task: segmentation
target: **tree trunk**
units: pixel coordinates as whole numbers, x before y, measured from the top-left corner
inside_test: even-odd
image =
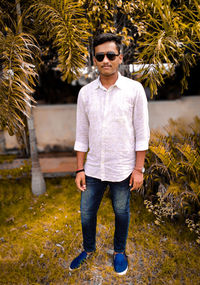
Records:
[[[31,109],[31,113],[30,118],[27,118],[28,128],[29,132],[30,148],[31,159],[32,163],[31,174],[31,180],[32,192],[33,194],[38,196],[42,194],[46,191],[46,186],[44,178],[42,173],[41,170],[38,156],[36,138],[34,124],[33,116],[32,111],[32,107]]]
[[[29,134],[30,146],[30,151],[32,164],[31,175],[31,181],[32,193],[37,196],[43,194],[46,190],[46,186],[45,181],[43,175],[41,171],[38,155],[37,149],[37,145],[35,132],[33,115],[32,110],[32,106],[30,112],[30,116],[27,120]],[[22,33],[22,24],[20,19],[21,15],[20,0],[15,0],[16,5],[16,9],[18,20],[19,28],[19,32]]]
[[[5,139],[3,130],[0,129],[0,154],[5,154]]]

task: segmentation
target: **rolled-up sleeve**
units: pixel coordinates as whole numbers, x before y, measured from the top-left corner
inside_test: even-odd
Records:
[[[150,132],[149,127],[149,121],[148,108],[146,95],[143,86],[139,83],[138,82],[139,86],[136,97],[134,109],[134,116],[133,121],[135,133],[135,151],[140,151],[147,150],[149,145]]]
[[[88,118],[86,112],[84,98],[84,94],[83,89],[81,89],[78,96],[77,106],[76,121],[76,138],[74,148],[75,151],[87,152],[88,150],[88,145],[89,145],[88,141],[89,123]]]

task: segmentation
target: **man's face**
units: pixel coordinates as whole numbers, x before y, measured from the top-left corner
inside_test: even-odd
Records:
[[[94,56],[94,62],[98,69],[101,76],[109,77],[117,73],[118,71],[119,64],[121,64],[123,56],[120,54],[119,56],[115,56],[117,57],[113,60],[109,60],[105,55],[103,61],[97,61],[97,60]],[[118,55],[119,53],[117,48],[115,42],[109,41],[95,47],[95,55],[99,54],[97,53],[102,53],[106,54],[108,52],[112,52]]]

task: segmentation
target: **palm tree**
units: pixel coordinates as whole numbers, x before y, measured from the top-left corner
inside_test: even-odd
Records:
[[[23,1],[15,0],[15,3],[11,3],[5,13],[7,1],[2,1],[0,8],[0,48],[2,71],[0,90],[0,125],[3,129],[7,129],[11,135],[19,131],[23,131],[25,126],[23,115],[28,116],[28,123],[32,164],[32,191],[34,195],[39,195],[45,192],[45,183],[40,168],[37,151],[36,142],[32,112],[32,102],[35,102],[33,97],[34,89],[38,75],[40,52],[39,46],[33,34],[37,35],[39,26],[46,34],[48,39],[52,41],[52,45],[57,49],[58,57],[58,66],[62,72],[62,79],[70,81],[78,76],[80,68],[84,66],[87,53],[86,45],[88,36],[87,29],[87,23],[84,17],[82,10],[76,2],[69,0],[57,0],[35,1],[31,5],[29,1]],[[29,23],[33,23],[31,27],[30,24],[26,27],[23,23]],[[13,14],[18,19],[13,21]]]
[[[34,125],[34,121],[32,111],[32,107],[30,101],[30,99],[28,99],[27,104],[28,105],[30,109],[30,113],[27,117],[27,121],[29,134],[30,150],[32,164],[31,173],[32,171],[31,176],[32,178],[31,183],[32,193],[35,195],[39,195],[43,194],[46,190],[46,186],[44,178],[41,171],[38,155],[37,148],[36,138]],[[22,29],[21,12],[20,1],[15,0],[16,4],[16,8],[17,16],[18,20],[19,34],[22,34]],[[28,80],[26,78],[24,82],[28,84]]]

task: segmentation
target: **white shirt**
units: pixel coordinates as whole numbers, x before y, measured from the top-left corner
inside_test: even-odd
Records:
[[[147,150],[149,141],[149,133],[148,112],[146,95],[143,86],[138,82],[120,75],[119,73],[116,83],[108,89],[102,85],[99,78],[81,88],[78,98],[77,107],[76,138],[74,149],[77,151],[88,152],[86,162],[84,167],[86,175],[106,181],[118,182],[127,178],[133,171],[135,164],[135,152],[140,151]]]

